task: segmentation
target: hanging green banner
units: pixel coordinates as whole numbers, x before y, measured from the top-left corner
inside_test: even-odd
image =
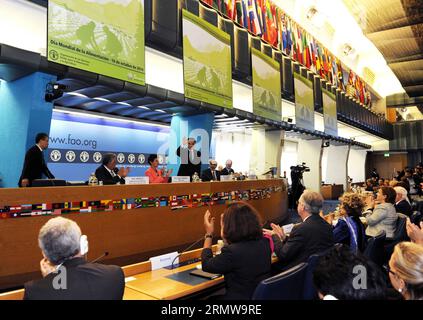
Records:
[[[313,82],[295,72],[294,73],[295,100],[295,110],[296,126],[299,127],[310,130],[314,130],[314,107],[313,86]]]
[[[253,87],[252,85],[253,95],[253,110],[254,114],[277,121],[281,121],[282,114],[281,109],[281,94],[280,71],[280,66],[278,62],[267,56],[254,48],[251,49]]]
[[[144,35],[144,0],[50,0],[48,7],[48,60],[61,64],[145,86],[145,58]]]
[[[323,106],[324,118],[324,132],[331,135],[336,136],[338,135],[337,122],[336,96],[331,92],[325,89],[322,89]]]
[[[226,33],[209,23],[184,9],[182,26],[183,32],[183,52],[184,74],[184,89],[185,97],[228,108],[232,108],[232,83],[231,56],[230,35]]]

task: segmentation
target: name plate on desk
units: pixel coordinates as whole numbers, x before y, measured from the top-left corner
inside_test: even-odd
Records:
[[[149,260],[151,263],[151,270],[155,270],[163,268],[171,265],[174,259],[175,259],[174,263],[175,265],[179,263],[179,258],[175,258],[178,256],[178,252],[173,252],[171,253],[162,255],[150,258]]]
[[[221,175],[220,177],[220,181],[232,181],[231,176],[229,175]]]
[[[135,177],[126,177],[125,180],[125,184],[128,185],[148,184],[149,184],[149,178],[144,176],[137,176]]]
[[[190,183],[190,177],[188,176],[172,176],[171,178],[171,182],[174,183]]]

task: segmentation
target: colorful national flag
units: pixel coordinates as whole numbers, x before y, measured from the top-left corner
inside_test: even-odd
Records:
[[[261,35],[262,34],[261,27],[258,17],[256,5],[255,0],[248,0],[248,9],[250,24],[252,30],[251,30],[254,34],[259,35]]]

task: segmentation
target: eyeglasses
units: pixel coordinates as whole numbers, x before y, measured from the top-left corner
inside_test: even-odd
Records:
[[[384,265],[383,268],[388,274],[390,273],[396,276],[397,276],[397,274],[391,270],[392,269],[388,266],[390,265]]]

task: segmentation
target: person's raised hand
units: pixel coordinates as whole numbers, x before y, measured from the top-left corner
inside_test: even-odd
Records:
[[[408,237],[414,242],[418,244],[423,245],[423,222],[420,222],[420,229],[418,226],[411,222],[409,218],[407,218],[406,228]]]
[[[283,230],[280,226],[273,223],[271,223],[271,227],[273,232],[283,241],[286,237],[286,236]]]
[[[49,262],[46,258],[43,258],[40,262],[40,270],[43,277],[45,277],[49,274],[56,271],[56,267]]]
[[[204,218],[204,227],[207,235],[208,234],[213,234],[214,232],[214,226],[215,218],[211,216],[211,214],[209,210],[208,209],[205,213]]]

